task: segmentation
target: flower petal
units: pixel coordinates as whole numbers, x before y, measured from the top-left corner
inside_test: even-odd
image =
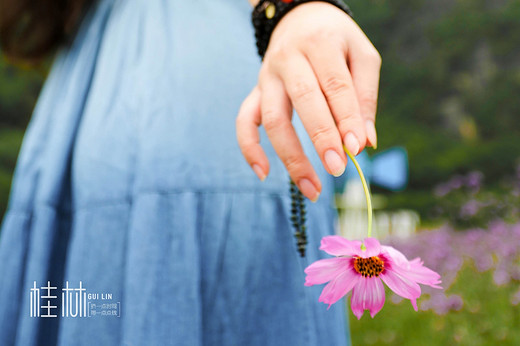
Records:
[[[320,249],[332,255],[337,256],[351,256],[355,254],[357,250],[361,247],[361,241],[351,241],[343,237],[339,236],[326,236],[322,238],[321,243]]]
[[[363,258],[367,258],[380,255],[381,251],[381,246],[379,242],[376,238],[365,238],[364,240],[364,244],[366,248],[364,252],[363,250],[358,250],[357,254],[358,256]]]
[[[438,273],[424,266],[422,261],[418,258],[417,258],[409,262],[409,269],[404,273],[402,275],[418,283],[431,286],[431,287],[436,288],[442,289],[442,287],[437,285],[441,283],[440,276]],[[399,269],[400,273],[404,269]]]
[[[417,300],[418,299],[411,299],[411,303],[415,311],[418,311]]]
[[[365,310],[369,310],[370,314],[372,318],[381,310],[385,302],[385,290],[380,278],[376,277],[364,278],[354,287],[351,299],[351,308],[355,316],[359,319],[361,318]]]
[[[353,313],[357,318],[359,320],[362,316],[364,312],[364,307],[363,302],[366,289],[367,280],[363,278],[359,280],[358,284],[354,287],[351,298],[351,309]]]
[[[390,246],[383,246],[385,245],[381,246],[382,252],[390,257],[394,263],[399,265],[404,266],[409,262],[405,255],[396,249]]]
[[[319,301],[324,303],[329,304],[328,308],[344,296],[360,281],[362,277],[356,272],[352,268],[337,277],[326,285],[323,290],[319,298]]]
[[[415,282],[408,279],[399,274],[390,268],[385,268],[385,269],[380,276],[384,283],[393,291],[397,294],[403,297],[411,300],[416,299],[421,295],[421,289],[419,285]]]
[[[385,301],[385,291],[384,286],[380,278],[373,277],[368,279],[367,286],[367,302],[365,308],[369,310],[372,318],[383,308]]]
[[[373,318],[382,309],[385,304],[385,288],[380,278],[376,277],[372,277],[365,280],[367,281],[366,286],[365,298],[363,302],[363,309],[370,311],[370,316]]]
[[[343,257],[341,258],[331,258],[319,260],[313,263],[306,268],[305,272],[307,275],[305,279],[305,286],[310,286],[325,283],[334,279],[340,275],[344,272],[350,270],[352,267],[351,263],[352,259],[347,257]]]
[[[437,285],[437,284],[441,283],[439,274],[424,266],[420,258],[415,258],[414,260],[410,261],[400,252],[392,247],[388,246],[382,246],[382,250],[385,255],[391,259],[392,269],[394,270],[402,276],[407,278],[412,281],[430,286],[436,288],[443,288]]]

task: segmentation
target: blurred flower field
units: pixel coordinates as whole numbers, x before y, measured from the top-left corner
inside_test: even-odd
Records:
[[[408,301],[402,301],[388,290],[386,305],[373,320],[366,312],[360,321],[349,310],[352,343],[359,345],[520,345],[520,160],[520,97],[520,2],[516,0],[457,0],[435,1],[411,0],[349,0],[349,5],[355,13],[355,19],[383,56],[377,123],[380,151],[396,146],[406,147],[409,159],[409,182],[405,191],[389,192],[374,186],[372,191],[386,201],[376,212],[380,215],[409,210],[420,216],[422,226],[417,233],[405,237],[396,235],[404,226],[380,242],[396,247],[409,258],[421,257],[425,265],[442,274],[444,291],[423,288],[424,295],[418,300],[419,312],[415,312]],[[12,174],[24,132],[51,59],[35,69],[16,67],[0,56],[0,220],[6,208]]]
[[[426,265],[441,274],[444,291],[423,287],[424,294],[419,300],[419,313],[415,312],[409,303],[388,291],[387,301],[382,311],[372,320],[367,314],[359,321],[350,313],[353,345],[378,344],[405,345],[449,345],[453,344],[470,345],[520,345],[520,221],[518,217],[520,176],[520,166],[515,175],[503,181],[500,190],[490,190],[482,185],[484,177],[480,172],[471,172],[466,175],[457,175],[435,187],[433,193],[437,199],[437,218],[445,224],[433,229],[425,229],[407,238],[389,237],[384,242],[400,250],[410,259],[420,257]]]
[[[428,266],[442,274],[444,291],[424,288],[425,295],[419,300],[419,313],[415,312],[409,303],[391,294],[382,311],[372,320],[367,314],[359,321],[350,313],[353,345],[374,344],[413,345],[447,345],[454,344],[471,345],[520,344],[520,272],[520,223],[509,225],[496,221],[487,230],[477,229],[462,232],[446,227],[422,232],[416,236],[407,240],[390,239],[389,243],[410,257],[420,256]]]

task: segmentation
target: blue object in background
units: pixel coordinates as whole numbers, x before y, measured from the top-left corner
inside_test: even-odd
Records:
[[[406,150],[401,147],[395,147],[377,154],[372,157],[372,166],[370,179],[372,183],[390,190],[395,191],[403,190],[406,186],[408,181],[408,158]]]
[[[394,147],[381,152],[371,157],[364,151],[355,157],[356,158],[369,184],[374,184],[392,191],[398,191],[402,190],[406,187],[408,180],[408,156],[405,148],[401,147]],[[344,174],[336,179],[335,186],[337,192],[343,192],[346,182],[350,179],[359,179],[358,172],[353,164],[349,163]]]

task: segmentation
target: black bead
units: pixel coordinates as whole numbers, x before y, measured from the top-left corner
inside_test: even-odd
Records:
[[[295,230],[294,235],[296,239],[297,247],[298,251],[303,258],[305,256],[307,241],[306,228],[305,224],[306,218],[305,216],[306,214],[304,198],[302,194],[296,186],[293,181],[290,181],[291,208],[290,211],[291,215],[290,217],[291,223]]]

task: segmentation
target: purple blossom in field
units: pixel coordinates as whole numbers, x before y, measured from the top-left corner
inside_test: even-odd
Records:
[[[453,191],[458,189],[462,186],[463,182],[463,177],[459,176],[455,176],[454,178],[445,183],[442,183],[436,186],[434,190],[434,194],[438,197],[443,197]]]
[[[448,225],[435,230],[421,232],[407,239],[392,238],[387,242],[405,254],[408,258],[421,257],[425,264],[440,274],[443,280],[443,290],[424,289],[424,293],[430,299],[421,299],[419,305],[422,310],[431,310],[438,314],[444,314],[453,310],[460,310],[463,305],[463,297],[446,293],[456,280],[459,272],[465,263],[472,265],[480,272],[491,270],[494,284],[499,285],[505,285],[513,282],[520,282],[520,223],[512,224],[499,221],[490,224],[487,230],[481,229],[474,229],[463,232],[454,230]],[[511,299],[511,304],[520,304],[520,289]],[[392,296],[391,301],[397,302]]]
[[[469,173],[466,178],[466,185],[469,187],[479,187],[481,184],[484,177],[482,173],[482,172],[477,171],[473,171]]]
[[[452,177],[449,181],[437,185],[434,189],[434,194],[438,197],[443,197],[455,190],[458,190],[465,187],[473,194],[477,193],[480,189],[483,181],[484,176],[481,172],[477,171],[473,171],[464,176],[460,175],[456,175]]]
[[[463,218],[469,218],[477,214],[481,207],[481,203],[476,200],[472,199],[466,203],[461,207],[460,212],[460,217]]]
[[[460,188],[464,185],[466,180],[464,176],[458,175],[454,175],[448,182],[448,186],[453,190],[459,189]]]
[[[453,294],[448,296],[444,295],[438,295],[433,299],[422,301],[420,307],[422,311],[432,310],[439,315],[443,315],[451,311],[458,311],[462,309],[463,305],[463,298],[459,295]]]
[[[480,189],[484,176],[481,172],[477,171],[474,171],[469,173],[466,177],[466,186],[472,190],[472,191],[476,192]]]
[[[451,188],[446,184],[440,184],[435,187],[434,192],[435,196],[440,197],[442,197],[446,195],[450,192],[451,192]]]
[[[493,257],[489,254],[481,254],[483,255],[473,259],[476,267],[479,272],[484,272],[491,269],[493,266]]]
[[[500,268],[496,270],[495,271],[493,275],[493,280],[496,285],[500,286],[508,284],[511,280],[511,275],[508,273],[507,268]]]
[[[462,309],[463,305],[463,301],[461,296],[459,295],[453,294],[448,297],[448,307],[452,310],[458,311]]]
[[[520,266],[514,266],[511,270],[511,271],[510,275],[513,280],[520,281]]]
[[[437,185],[434,189],[434,194],[438,197],[437,205],[431,208],[429,216],[444,221],[449,220],[449,223],[459,228],[484,227],[491,220],[501,220],[509,222],[515,222],[519,220],[520,208],[520,173],[516,172],[516,176],[510,176],[494,183],[493,188],[484,188],[483,182],[484,178],[483,174],[477,171],[473,171],[465,175],[455,175],[447,182]]]

